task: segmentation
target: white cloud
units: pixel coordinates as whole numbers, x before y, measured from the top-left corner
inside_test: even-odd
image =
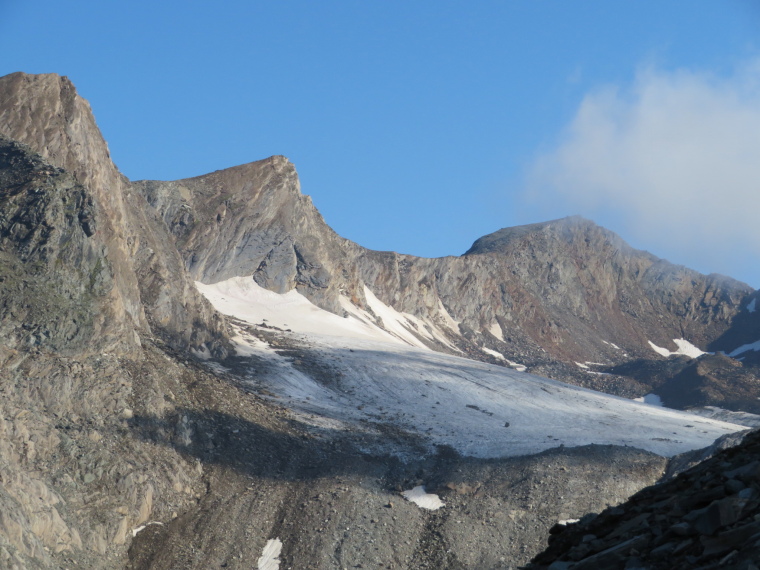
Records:
[[[757,261],[760,249],[760,61],[754,61],[726,77],[692,70],[665,71],[649,68],[640,71],[631,86],[604,86],[587,95],[556,148],[535,160],[529,174],[529,196],[543,211],[581,213],[604,224],[605,218],[616,218],[622,226],[610,228],[633,237],[636,243],[666,257],[678,257],[671,260],[748,279],[731,264]]]

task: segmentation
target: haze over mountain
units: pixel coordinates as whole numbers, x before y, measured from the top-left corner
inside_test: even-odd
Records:
[[[758,292],[732,278],[698,273],[629,247],[613,233],[579,217],[501,230],[477,240],[463,256],[430,259],[366,249],[334,233],[301,190],[294,165],[281,155],[178,182],[130,181],[116,169],[88,106],[65,76],[13,74],[0,79],[0,352],[1,424],[0,562],[8,568],[248,568],[282,561],[286,567],[508,568],[526,562],[542,548],[548,529],[556,522],[615,504],[662,477],[671,456],[705,446],[744,427],[585,390],[589,387],[632,399],[654,391],[673,407],[722,405],[734,411],[755,412],[760,314],[756,309]],[[702,353],[722,350],[736,358]]]

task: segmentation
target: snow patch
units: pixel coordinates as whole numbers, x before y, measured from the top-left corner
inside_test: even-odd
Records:
[[[197,286],[219,311],[249,322],[255,328],[266,318],[268,325],[291,329],[277,333],[319,365],[314,368],[299,366],[241,327],[234,338],[236,353],[250,357],[250,384],[262,395],[289,409],[296,418],[325,431],[363,433],[370,452],[378,446],[390,453],[405,453],[405,448],[389,439],[380,427],[389,425],[425,443],[432,453],[437,445],[449,445],[465,456],[491,458],[529,455],[562,445],[568,447],[592,444],[628,445],[668,456],[708,445],[717,437],[741,429],[735,425],[695,417],[676,411],[637,403],[521,372],[523,365],[504,359],[517,370],[415,347],[372,324],[373,316],[345,301],[348,317],[341,317],[317,308],[295,291],[282,296],[262,289],[250,279],[236,279],[221,283]],[[400,333],[416,338],[404,327],[408,317],[375,301],[373,311],[384,312],[385,324],[396,322]],[[686,429],[684,425],[699,423],[700,430]]]
[[[750,313],[754,313],[756,310],[756,299],[752,299],[750,303],[746,306],[746,310]]]
[[[445,326],[452,330],[453,332],[458,333],[459,331],[459,321],[456,321],[450,314],[443,304],[440,298],[438,298],[438,308],[439,314]]]
[[[503,342],[504,338],[502,329],[498,322],[493,322],[488,330],[492,335]]]
[[[500,353],[494,350],[490,349],[486,347],[481,347],[481,350],[486,353],[502,360],[506,360],[504,356]]]
[[[153,525],[157,525],[164,526],[164,522],[154,521],[150,521],[143,525],[139,526],[135,528],[131,531],[133,537],[136,537],[138,533],[145,529],[148,526]]]
[[[575,362],[575,364],[589,374],[602,375],[611,375],[607,373],[594,371],[590,370],[589,366],[604,366],[604,364],[595,362],[586,361],[585,363]]]
[[[519,372],[524,372],[527,370],[527,366],[524,365],[510,360],[505,358],[505,360],[509,366],[510,366]]]
[[[404,498],[416,504],[421,508],[429,510],[436,510],[446,505],[444,504],[436,494],[430,494],[426,493],[424,486],[417,486],[410,490],[404,491],[401,494]]]
[[[641,397],[633,399],[634,401],[644,403],[650,405],[662,407],[663,403],[661,399],[657,394],[650,393]]]
[[[673,339],[673,342],[677,345],[677,350],[672,352],[666,348],[660,347],[649,341],[648,342],[652,349],[659,354],[667,358],[668,357],[676,355],[684,355],[691,358],[697,358],[706,353],[686,340],[682,338],[680,339]]]
[[[735,357],[740,355],[751,350],[754,351],[760,351],[760,340],[756,341],[756,342],[743,345],[739,347],[727,355],[730,357]]]
[[[352,318],[344,318],[317,307],[295,290],[282,294],[275,293],[261,287],[250,277],[235,277],[209,286],[200,282],[195,283],[199,291],[223,314],[236,317],[251,324],[262,324],[284,330],[291,329],[304,334],[329,334],[350,338],[366,338],[391,342],[394,338],[370,322],[357,317],[356,313],[361,313],[356,307]]]
[[[612,347],[617,350],[621,350],[620,347],[613,343],[606,341],[603,340],[602,342]]]
[[[262,553],[257,562],[257,570],[278,570],[281,562],[279,558],[283,545],[279,538],[275,538],[267,541]]]
[[[372,312],[380,318],[384,329],[406,343],[417,348],[428,349],[427,345],[419,339],[418,335],[434,342],[438,342],[454,350],[459,350],[452,345],[444,335],[434,327],[415,316],[408,313],[403,313],[384,303],[365,285],[364,290],[366,300]]]

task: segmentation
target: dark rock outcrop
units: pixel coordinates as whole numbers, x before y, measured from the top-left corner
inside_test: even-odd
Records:
[[[666,482],[640,491],[624,504],[606,510],[597,515],[589,515],[576,524],[554,527],[549,540],[550,546],[527,567],[533,569],[547,568],[559,570],[646,568],[651,570],[681,568],[720,568],[749,570],[760,567],[760,432],[756,431],[745,437],[739,445],[725,449],[710,459]]]
[[[721,354],[705,355],[696,360],[689,362],[685,368],[673,376],[654,392],[660,396],[666,406],[678,409],[686,409],[711,405],[734,411],[741,410],[756,414],[760,413],[760,369],[752,366],[744,366],[743,363]]]

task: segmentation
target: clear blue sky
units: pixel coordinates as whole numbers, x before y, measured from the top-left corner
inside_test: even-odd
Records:
[[[280,153],[293,160],[303,186],[335,231],[367,247],[426,256],[462,254],[476,238],[499,228],[580,213],[617,232],[635,246],[704,272],[722,272],[760,287],[760,231],[754,227],[760,201],[760,124],[760,12],[751,0],[509,1],[367,1],[196,2],[0,0],[0,72],[58,73],[69,76],[92,107],[119,169],[131,179],[173,179],[189,177]]]

